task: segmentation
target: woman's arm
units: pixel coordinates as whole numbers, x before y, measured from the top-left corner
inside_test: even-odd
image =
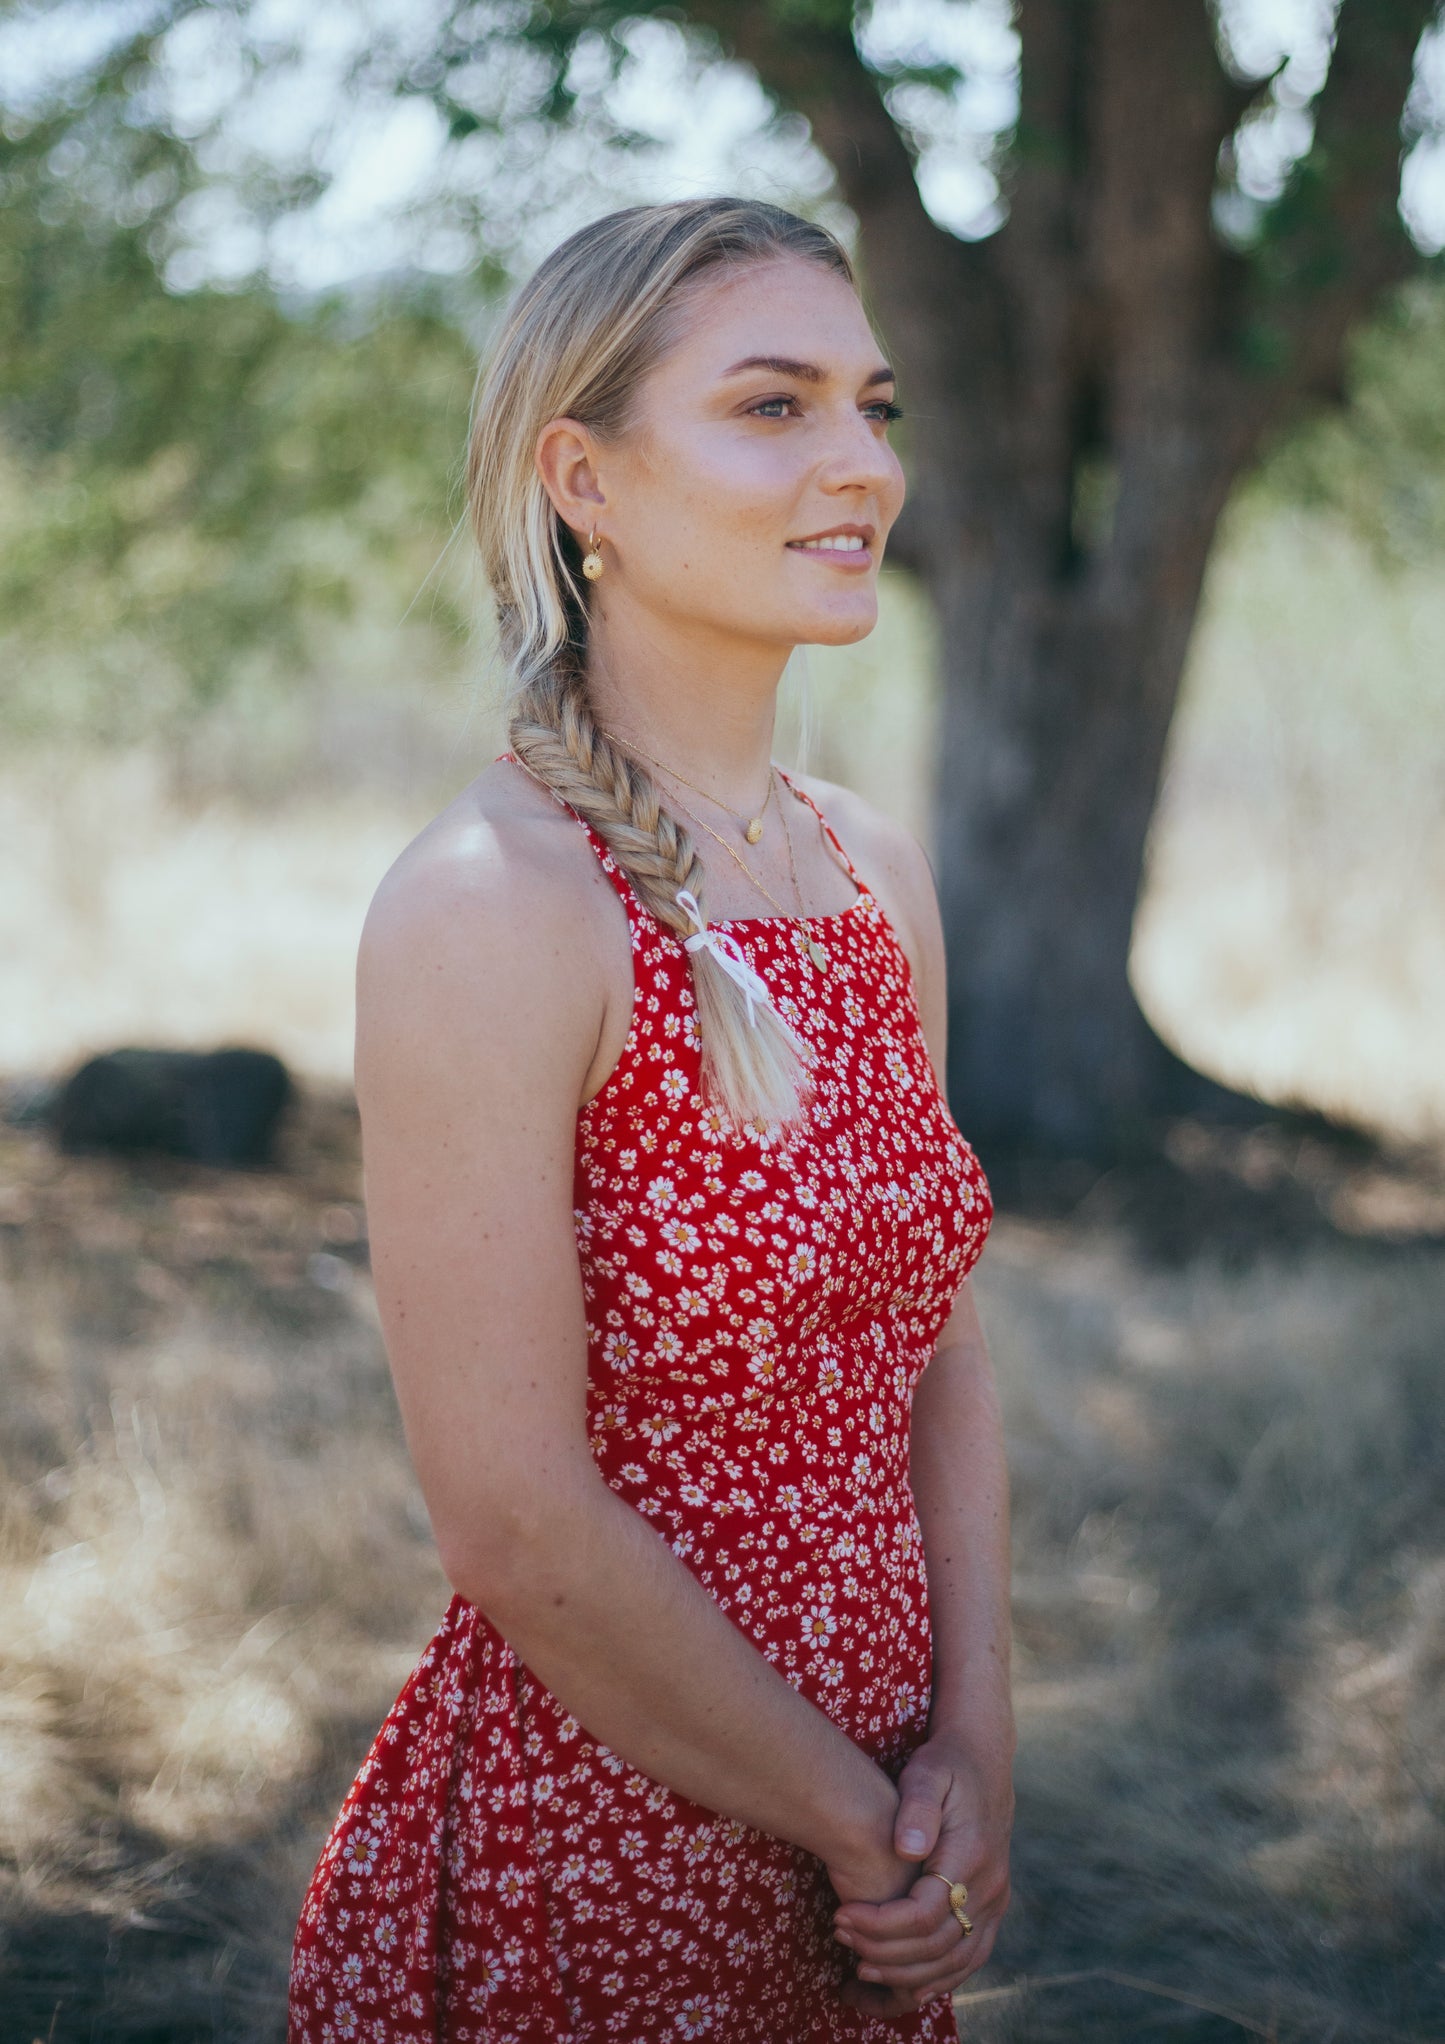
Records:
[[[973,1934],[960,1942],[941,1882],[918,1879],[909,1895],[875,1906],[847,1901],[835,1913],[835,1928],[858,1956],[860,1983],[849,1995],[858,2005],[891,2015],[916,2006],[941,1988],[953,1989],[988,1961],[1010,1898],[1009,1851],[1013,1814],[1014,1721],[1010,1693],[1010,1560],[1008,1482],[996,1385],[969,1285],[965,1282],[914,1397],[911,1442],[911,1481],[924,1541],[934,1655],[933,1696],[928,1735],[901,1773],[894,1842],[899,1851],[966,1883]]]
[[[963,1282],[913,1398],[910,1476],[924,1541],[934,1662],[929,1734],[902,1770],[894,1838],[900,1854],[966,1881],[973,1934],[960,1941],[943,1884],[924,1875],[909,1894],[877,1907],[846,1901],[834,1915],[839,1934],[858,1955],[861,1982],[849,1997],[880,2013],[898,2013],[959,1982],[986,1963],[1010,1899],[1009,1862],[1015,1732],[1010,1689],[1010,1557],[1008,1477],[997,1388],[970,1281]],[[864,809],[858,819],[872,833],[874,867],[906,938],[920,1022],[940,1086],[946,1069],[947,996],[944,939],[934,877],[922,846],[900,826]]]
[[[925,1547],[934,1654],[933,1701],[929,1731],[993,1750],[1003,1737],[1012,1755],[1009,1484],[997,1385],[970,1284],[965,1282],[915,1394],[912,1417],[910,1474]]]
[[[676,1792],[816,1853],[853,1893],[878,1898],[902,1892],[912,1872],[891,1847],[897,1792],[885,1773],[820,1710],[800,1696],[716,1603],[655,1530],[605,1483],[586,1444],[587,1332],[572,1206],[576,1115],[607,1007],[603,944],[627,943],[624,913],[604,874],[591,900],[573,865],[510,852],[490,830],[458,850],[417,843],[377,892],[358,956],[356,1082],[363,1124],[366,1192],[378,1306],[407,1436],[447,1574],[595,1739]]]

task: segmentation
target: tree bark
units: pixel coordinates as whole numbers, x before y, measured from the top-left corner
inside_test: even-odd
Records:
[[[776,97],[804,113],[860,223],[865,280],[910,416],[910,499],[892,551],[923,578],[938,612],[943,663],[935,854],[950,961],[948,1090],[954,1113],[984,1147],[1110,1157],[1144,1139],[1162,1116],[1191,1109],[1262,1120],[1268,1112],[1191,1071],[1157,1036],[1135,1000],[1126,966],[1163,758],[1216,524],[1232,486],[1267,434],[1301,397],[1336,394],[1349,327],[1416,259],[1397,216],[1401,113],[1431,0],[1343,0],[1331,73],[1317,105],[1317,141],[1254,253],[1229,250],[1211,222],[1220,152],[1257,90],[1222,69],[1203,0],[1021,0],[1022,101],[1003,230],[969,245],[941,231],[922,207],[909,150],[845,27],[822,25],[802,37],[768,6],[701,0],[689,10],[753,65]]]
[[[1133,995],[1127,968],[1140,875],[1175,698],[1207,556],[1207,535],[1178,521],[1151,549],[1128,604],[1110,603],[1093,576],[1062,583],[1017,534],[981,570],[931,578],[946,650],[935,849],[944,921],[950,940],[950,1096],[959,1119],[987,1140],[1092,1152],[1132,1140],[1149,1117],[1184,1107],[1189,1098]],[[1199,498],[1219,483],[1200,462]]]
[[[1247,252],[1227,247],[1212,222],[1222,152],[1266,82],[1234,79],[1220,63],[1208,0],[1016,0],[1022,59],[1020,118],[1004,164],[1009,217],[997,235],[968,244],[933,222],[920,199],[912,143],[888,110],[888,82],[863,63],[854,35],[854,0],[684,0],[683,18],[751,67],[778,104],[804,115],[859,223],[865,296],[900,376],[911,491],[888,551],[925,583],[939,615],[943,667],[935,851],[950,960],[948,1093],[958,1119],[991,1148],[1115,1155],[1177,1111],[1259,1119],[1268,1111],[1193,1071],[1158,1039],[1134,998],[1126,965],[1161,766],[1216,523],[1235,481],[1292,406],[1339,397],[1348,332],[1380,294],[1419,264],[1397,214],[1402,117],[1418,41],[1440,0],[1342,0],[1313,145]],[[652,0],[554,0],[535,33],[550,48],[647,11]],[[458,16],[458,51],[470,51],[470,23]]]

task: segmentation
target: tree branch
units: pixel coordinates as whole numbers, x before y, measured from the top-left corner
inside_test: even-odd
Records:
[[[1066,259],[1079,234],[1075,208],[1087,147],[1084,107],[1086,48],[1093,19],[1091,0],[1019,0],[1017,19],[1021,50],[1019,117],[1006,175],[1009,192],[1009,220],[1005,233],[1059,264]]]
[[[919,194],[912,152],[884,102],[882,82],[863,62],[852,36],[851,5],[837,19],[798,17],[771,0],[700,0],[688,8],[689,21],[709,29],[728,53],[751,66],[771,98],[807,119],[816,143],[833,168],[842,197],[858,217],[867,246],[870,273],[886,283],[888,298],[918,296],[920,259],[925,279],[950,296],[963,246],[930,218]]]
[[[1315,140],[1270,219],[1253,265],[1253,287],[1246,302],[1255,354],[1282,371],[1291,391],[1333,386],[1346,331],[1383,291],[1408,276],[1421,261],[1399,217],[1398,194],[1402,154],[1401,119],[1421,35],[1437,10],[1437,0],[1343,0],[1329,73],[1316,103]]]

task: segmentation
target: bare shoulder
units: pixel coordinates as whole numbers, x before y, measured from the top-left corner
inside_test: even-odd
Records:
[[[925,950],[934,931],[941,937],[936,887],[926,850],[912,831],[852,788],[816,775],[793,776],[818,803],[868,884],[873,887],[906,943],[913,938]]]
[[[560,1085],[574,1088],[593,1054],[608,1002],[618,948],[612,921],[622,924],[622,958],[627,956],[625,913],[575,817],[516,765],[493,762],[401,851],[378,885],[364,920],[357,960],[357,1087],[361,1095],[388,1048],[441,1062],[449,1051],[514,1044],[517,1052],[554,1069]]]

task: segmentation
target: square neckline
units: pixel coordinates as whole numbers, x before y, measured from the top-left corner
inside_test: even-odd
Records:
[[[878,899],[862,877],[827,817],[815,799],[794,782],[788,770],[773,762],[777,772],[794,796],[812,811],[842,857],[847,874],[857,889],[854,899],[843,908],[809,915],[784,913],[720,918],[708,915],[708,927],[725,929],[840,922]],[[596,836],[593,827],[553,791],[554,798],[581,822],[590,836]],[[522,765],[509,747],[494,757],[496,762],[509,761]],[[636,900],[636,891],[627,880],[627,892]],[[597,839],[610,860],[604,840]],[[639,907],[651,917],[651,912],[639,901]]]
[[[853,901],[844,908],[808,916],[777,914],[727,918],[708,918],[708,926],[724,929],[768,928],[789,925],[836,924],[861,913],[871,912],[874,926],[892,948],[901,971],[904,994],[916,1006],[916,983],[911,960],[885,908],[858,870],[816,799],[794,783],[786,769],[776,768],[794,796],[811,809],[836,848],[857,891]],[[612,874],[632,926],[634,958],[637,950],[635,911],[678,946],[683,940],[646,906],[598,830],[553,789],[553,799],[573,817],[594,844],[605,870]],[[578,1127],[620,1091],[623,1072],[635,1052],[644,1022],[635,962],[628,1030],[614,1066],[595,1093],[577,1108]],[[508,761],[528,772],[509,747],[495,756],[496,762]]]
[[[852,902],[842,909],[808,915],[786,914],[772,914],[727,918],[707,916],[708,928],[743,928],[762,925],[832,922],[841,920],[855,913],[871,895],[871,890],[855,882],[860,888]]]

